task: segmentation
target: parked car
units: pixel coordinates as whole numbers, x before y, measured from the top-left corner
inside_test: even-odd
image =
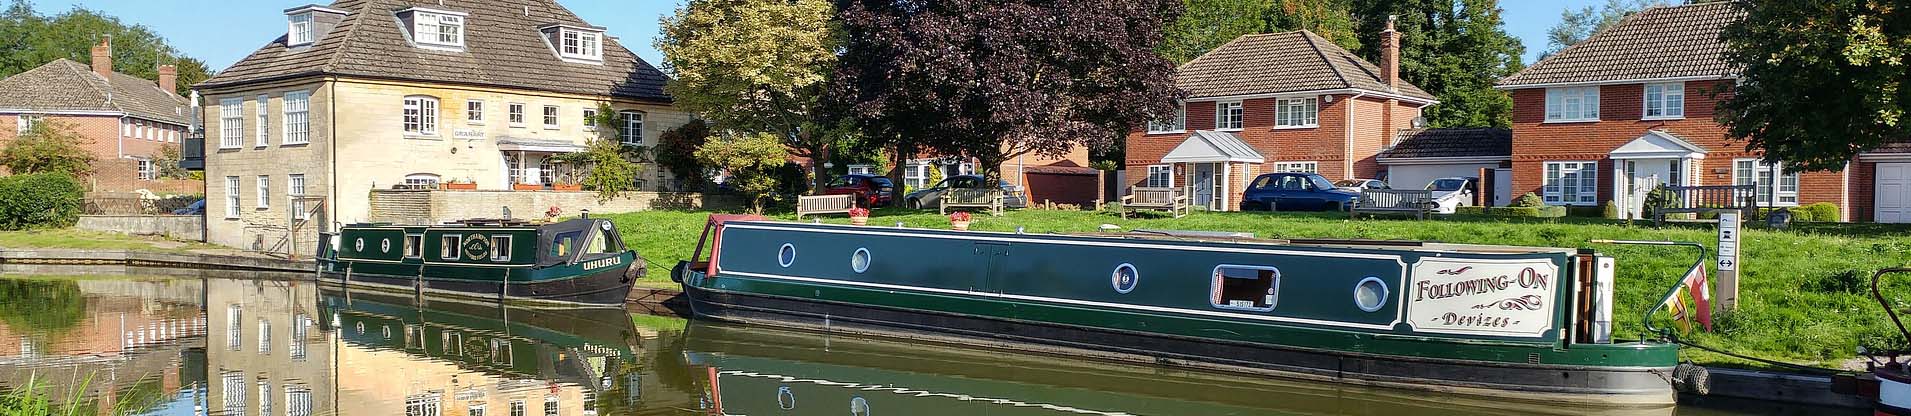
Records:
[[[201,199],[185,207],[173,210],[170,214],[177,215],[201,215],[205,213],[206,200]]]
[[[904,197],[904,205],[913,209],[922,209],[940,206],[941,196],[951,189],[975,189],[984,188],[986,181],[983,177],[975,175],[961,175],[950,177],[931,187],[910,193]],[[1004,204],[1005,208],[1025,208],[1027,204],[1027,198],[1021,187],[1002,183],[1001,188],[1005,193]]]
[[[1358,192],[1364,190],[1385,190],[1392,189],[1386,182],[1374,179],[1347,179],[1335,183],[1334,185],[1341,189]]]
[[[1250,184],[1244,195],[1241,207],[1245,211],[1268,210],[1291,211],[1339,211],[1347,209],[1361,193],[1342,189],[1321,175],[1313,173],[1272,173],[1259,176]]]
[[[1433,200],[1437,204],[1436,213],[1451,214],[1456,212],[1458,207],[1473,206],[1477,178],[1467,177],[1448,177],[1435,179],[1427,185],[1426,190],[1431,192]]]
[[[873,208],[892,204],[895,198],[896,188],[891,180],[887,177],[862,174],[852,174],[835,178],[826,185],[822,195],[853,195],[860,206]]]

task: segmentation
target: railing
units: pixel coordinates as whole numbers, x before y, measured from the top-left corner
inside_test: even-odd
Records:
[[[1750,211],[1771,207],[1770,201],[1760,201],[1756,185],[1713,185],[1709,186],[1664,186],[1665,195],[1648,206],[1657,222],[1663,222],[1668,214],[1703,213],[1731,210]]]
[[[323,228],[325,223],[326,199],[321,196],[302,196],[293,198],[293,209],[302,205],[307,209],[291,211],[295,214],[288,220],[288,226],[283,229],[285,235],[268,249],[262,250],[267,255],[282,255],[291,260],[298,260],[299,253],[298,242],[301,232],[309,227],[318,227],[317,231],[321,233],[326,232]]]
[[[1356,199],[1349,211],[1350,217],[1363,213],[1411,213],[1417,218],[1423,218],[1434,209],[1435,205],[1431,190],[1384,190],[1368,189],[1361,191],[1361,196]]]

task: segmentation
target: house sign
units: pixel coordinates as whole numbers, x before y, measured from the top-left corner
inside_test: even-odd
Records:
[[[452,137],[456,139],[469,140],[482,140],[486,138],[486,135],[484,131],[480,129],[455,129],[452,133]]]

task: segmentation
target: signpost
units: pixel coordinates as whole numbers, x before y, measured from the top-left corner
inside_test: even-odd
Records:
[[[1717,304],[1720,310],[1734,310],[1737,301],[1739,268],[1741,264],[1739,253],[1739,244],[1742,238],[1741,231],[1741,212],[1733,210],[1719,212],[1718,244],[1717,249]]]

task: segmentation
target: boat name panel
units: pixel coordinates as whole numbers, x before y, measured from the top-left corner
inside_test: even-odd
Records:
[[[1555,312],[1557,265],[1548,259],[1490,260],[1482,259],[1429,258],[1414,264],[1412,286],[1407,289],[1408,323],[1418,332],[1507,337],[1541,337],[1551,329]]]
[[[587,270],[593,270],[616,266],[623,264],[621,257],[610,257],[607,258],[589,261],[583,263],[583,268]]]

